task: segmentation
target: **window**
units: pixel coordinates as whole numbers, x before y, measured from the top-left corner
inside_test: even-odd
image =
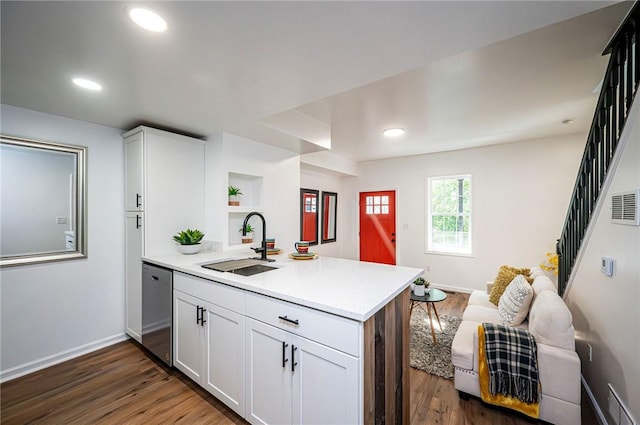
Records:
[[[471,175],[460,175],[458,176],[432,177],[427,178],[427,232],[426,239],[428,252],[436,252],[462,254],[472,254],[471,191]]]
[[[370,215],[373,214],[380,214],[389,215],[389,196],[384,196],[366,196],[366,214]]]

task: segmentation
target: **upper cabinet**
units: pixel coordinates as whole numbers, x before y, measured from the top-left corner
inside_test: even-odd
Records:
[[[126,211],[145,211],[144,245],[143,249],[144,255],[168,254],[176,252],[172,236],[182,230],[189,228],[204,229],[204,141],[144,126],[140,126],[124,134],[125,157]]]
[[[138,132],[125,139],[125,180],[126,184],[125,191],[125,211],[143,211],[144,209],[142,202],[143,183],[144,179],[143,174],[144,167],[143,142],[143,132]]]

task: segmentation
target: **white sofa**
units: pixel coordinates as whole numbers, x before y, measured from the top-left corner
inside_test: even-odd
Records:
[[[541,386],[540,419],[558,425],[575,425],[581,423],[581,400],[580,360],[575,350],[575,340],[571,314],[552,281],[538,267],[531,271],[533,295],[527,319],[518,326],[527,329],[536,339],[538,355],[539,378]],[[478,325],[484,322],[501,323],[497,307],[489,301],[490,282],[486,291],[475,290],[470,296],[468,305],[463,314],[462,322],[454,338],[451,351],[452,361],[455,368],[455,387],[463,399],[470,395],[480,397],[480,391],[478,375]]]

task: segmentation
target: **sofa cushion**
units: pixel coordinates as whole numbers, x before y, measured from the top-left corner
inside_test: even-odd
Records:
[[[499,301],[498,308],[499,317],[504,324],[511,326],[515,326],[521,324],[527,316],[533,295],[533,290],[531,286],[522,275],[517,275],[505,290]]]
[[[496,307],[488,307],[477,305],[468,305],[464,311],[462,316],[462,320],[466,320],[476,322],[476,324],[487,322],[492,323],[501,323],[500,318]]]
[[[545,275],[538,275],[534,280],[531,286],[534,294],[534,298],[538,296],[541,292],[546,290],[550,290],[557,293],[557,288],[550,278]]]
[[[501,266],[493,283],[489,297],[490,301],[497,306],[503,293],[506,288],[517,275],[523,275],[530,284],[533,280],[528,277],[531,269],[525,268],[515,268],[505,265]]]
[[[452,364],[456,367],[468,370],[477,370],[477,359],[474,359],[474,353],[477,353],[476,344],[477,346],[477,333],[478,323],[470,321],[463,320],[460,325],[454,337],[451,348],[451,358]]]
[[[529,276],[534,279],[542,275],[546,276],[546,273],[541,267],[537,266],[533,266],[535,267],[531,267]]]
[[[490,308],[495,309],[498,307],[489,301],[489,295],[486,291],[478,290],[474,290],[470,295],[468,302],[468,305],[476,305]]]
[[[568,308],[560,296],[553,291],[546,290],[538,294],[531,306],[529,313],[529,331],[536,339],[539,344],[546,344],[565,349],[575,351],[575,341],[574,328],[572,324],[572,315]]]

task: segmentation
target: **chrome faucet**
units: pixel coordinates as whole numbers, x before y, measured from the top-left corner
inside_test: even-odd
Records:
[[[264,261],[271,262],[276,261],[273,259],[268,259],[267,256],[266,233],[266,222],[264,217],[261,213],[257,212],[251,212],[245,217],[242,229],[242,235],[246,236],[247,233],[246,228],[248,221],[252,216],[256,215],[260,217],[262,221],[262,242],[260,248],[252,248],[256,253],[260,253],[262,256],[254,258]]]

